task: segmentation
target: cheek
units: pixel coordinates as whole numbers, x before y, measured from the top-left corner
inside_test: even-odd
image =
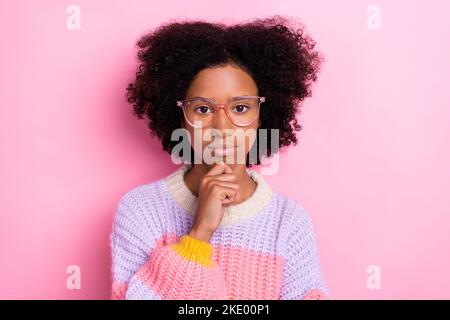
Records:
[[[255,142],[256,142],[258,133],[258,123],[254,124],[256,125],[251,126],[251,128],[247,129],[246,140],[246,144],[245,149],[246,147],[246,152],[248,153]]]
[[[208,135],[206,134],[204,130],[199,129],[195,129],[191,127],[185,127],[189,134],[188,135],[189,141],[191,145],[194,150],[196,145],[200,145],[203,152],[208,145],[212,143],[212,141],[207,139]],[[253,145],[256,141],[256,139],[258,132],[258,122],[256,124],[244,129],[244,135],[239,138],[236,136],[235,140],[240,146],[244,142],[244,147],[245,153],[248,153]]]
[[[204,133],[201,129],[197,129],[190,127],[186,129],[189,133],[188,138],[189,136],[189,141],[193,149],[195,150],[194,146],[198,146],[200,145],[202,150],[204,150],[208,144],[209,145],[212,141],[205,141],[205,137]]]
[[[253,145],[256,141],[256,136],[252,136],[247,139],[248,140],[246,144],[246,153],[248,153],[252,147]]]

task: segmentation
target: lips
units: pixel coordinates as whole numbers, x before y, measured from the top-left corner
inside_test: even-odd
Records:
[[[239,146],[233,145],[229,146],[221,144],[219,146],[219,144],[217,145],[208,145],[208,149],[209,148],[212,150],[214,150],[214,154],[217,156],[225,156],[229,155],[233,153],[236,153],[235,150]]]
[[[232,154],[236,148],[237,147],[225,148],[214,147],[213,149],[215,153],[216,156],[226,156]]]
[[[232,149],[237,148],[237,145],[231,144],[233,145],[219,144],[210,144],[209,143],[208,148],[213,149]]]

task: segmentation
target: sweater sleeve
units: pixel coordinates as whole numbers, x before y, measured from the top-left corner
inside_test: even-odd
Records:
[[[223,273],[213,260],[213,247],[210,243],[185,235],[173,241],[166,242],[158,241],[157,218],[144,218],[143,215],[152,215],[156,214],[150,210],[141,211],[137,206],[137,201],[130,201],[129,197],[124,197],[118,204],[111,234],[112,273],[113,279],[111,299],[146,299],[150,300],[169,299],[189,300],[194,299],[227,299],[226,285]]]
[[[299,205],[295,205],[292,216],[288,224],[289,226],[286,230],[287,234],[285,240],[285,259],[284,276],[281,291],[280,300],[314,300],[329,299],[329,290],[325,283],[321,269],[315,234],[311,219],[304,209]]]

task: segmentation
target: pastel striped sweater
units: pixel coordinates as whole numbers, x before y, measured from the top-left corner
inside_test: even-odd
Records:
[[[253,194],[243,202],[225,208],[223,219],[208,243],[187,235],[194,222],[198,199],[185,184],[183,175],[192,165],[184,164],[171,174],[154,182],[140,185],[125,193],[118,203],[110,237],[112,260],[112,299],[119,299],[272,299],[328,299],[329,292],[322,275],[313,227],[310,218],[302,206],[295,201],[272,189],[257,171],[247,168],[247,173],[258,184]]]

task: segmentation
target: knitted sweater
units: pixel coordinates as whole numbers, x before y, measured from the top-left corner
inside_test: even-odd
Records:
[[[309,216],[303,207],[295,201],[272,189],[258,172],[248,168],[247,172],[257,185],[253,194],[243,202],[225,207],[221,223],[208,242],[187,236],[194,222],[198,199],[185,184],[183,176],[191,165],[185,164],[171,174],[154,182],[137,186],[124,194],[118,203],[110,237],[112,260],[112,299],[261,299],[328,299],[329,292],[322,275],[313,227]]]

